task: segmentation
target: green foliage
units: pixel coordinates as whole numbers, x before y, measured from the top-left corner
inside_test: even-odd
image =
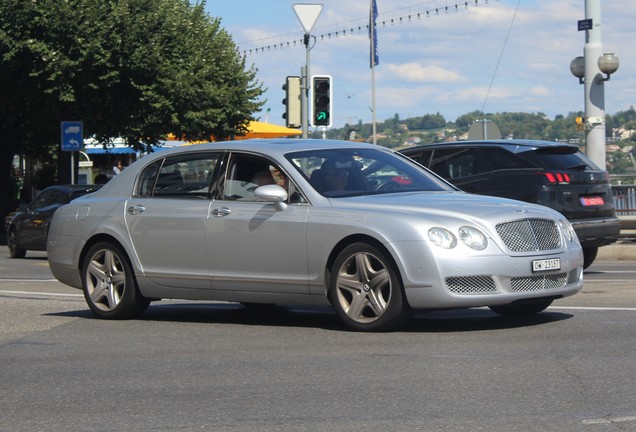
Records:
[[[101,140],[121,136],[136,147],[142,141],[150,145],[170,133],[194,139],[225,138],[246,131],[246,126],[263,103],[256,100],[264,93],[253,67],[248,68],[229,34],[221,28],[219,19],[210,17],[205,13],[204,4],[191,5],[188,0],[42,0],[38,1],[4,0],[0,5],[0,89],[4,96],[0,102],[0,114],[6,122],[2,128],[22,129],[24,124],[29,128],[19,134],[19,147],[41,151],[43,137],[48,144],[59,141],[59,120],[83,119],[86,135],[94,135]]]
[[[259,110],[263,103],[257,100],[265,92],[256,78],[256,69],[248,67],[229,34],[221,28],[219,19],[206,15],[204,1],[192,5],[189,0],[1,0],[0,5],[0,129],[4,140],[0,148],[0,169],[7,172],[15,153],[44,158],[60,145],[60,122],[64,120],[83,120],[85,136],[93,136],[103,142],[122,136],[129,145],[138,148],[155,143],[170,133],[194,140],[223,139],[245,132],[253,113]],[[4,173],[0,177],[0,194],[4,193]]]

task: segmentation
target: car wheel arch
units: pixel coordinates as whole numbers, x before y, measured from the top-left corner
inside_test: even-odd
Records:
[[[114,237],[110,235],[101,233],[103,234],[98,234],[90,238],[84,245],[80,253],[79,258],[77,263],[79,272],[81,272],[84,260],[85,260],[89,250],[96,244],[101,242],[105,242],[110,243],[120,248],[125,254],[129,264],[134,271],[137,268],[132,265],[130,253],[122,243]]]
[[[382,250],[391,261],[391,263],[397,271],[397,276],[402,284],[403,284],[401,269],[391,251],[379,240],[371,236],[364,234],[352,234],[340,240],[332,249],[326,262],[324,272],[324,280],[325,294],[329,287],[330,274],[335,261],[340,253],[347,247],[355,243],[365,243]]]
[[[115,319],[123,319],[134,318],[144,312],[152,300],[143,296],[137,285],[135,272],[131,265],[129,256],[121,244],[111,237],[107,236],[97,236],[102,239],[91,243],[91,246],[86,249],[81,260],[81,271],[82,289],[85,298],[91,310],[100,318]]]

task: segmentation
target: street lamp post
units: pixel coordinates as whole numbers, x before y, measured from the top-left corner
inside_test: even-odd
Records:
[[[584,48],[584,56],[573,59],[570,65],[570,69],[573,75],[579,78],[579,83],[584,85],[585,115],[585,134],[586,152],[590,159],[602,169],[606,169],[606,160],[605,137],[606,133],[605,118],[604,82],[610,79],[610,75],[618,69],[619,63],[618,57],[612,53],[602,53],[603,49],[601,34],[601,13],[600,0],[585,0],[586,20],[579,22],[579,29],[586,30],[586,42]]]

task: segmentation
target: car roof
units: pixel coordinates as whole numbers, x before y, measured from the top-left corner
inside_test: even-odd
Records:
[[[99,192],[102,196],[120,196],[129,192],[130,185],[141,170],[160,159],[177,156],[210,151],[239,151],[265,155],[275,158],[285,168],[284,164],[289,163],[284,156],[291,152],[299,152],[311,150],[330,149],[370,149],[390,153],[395,153],[394,151],[382,146],[354,141],[314,139],[294,139],[281,138],[277,139],[262,139],[227,141],[194,144],[159,150],[146,155],[136,161],[104,185]]]
[[[257,153],[263,153],[277,156],[281,156],[292,151],[300,151],[333,148],[371,148],[390,151],[388,148],[367,143],[362,143],[354,141],[333,140],[323,139],[292,139],[282,138],[280,139],[258,139],[215,142],[187,145],[155,152],[145,157],[155,159],[168,156],[177,153],[184,153],[214,150],[234,151],[238,150],[245,151],[253,151]]]
[[[435,147],[459,147],[463,146],[480,147],[508,147],[511,151],[518,152],[534,150],[541,148],[569,148],[578,150],[578,146],[566,143],[541,140],[513,139],[498,139],[494,140],[474,140],[458,141],[420,145],[415,147],[411,147],[400,150],[401,152],[406,153],[423,149],[429,149]]]

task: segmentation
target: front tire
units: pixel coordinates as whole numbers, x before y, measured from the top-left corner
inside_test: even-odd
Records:
[[[9,250],[11,258],[24,258],[26,255],[26,249],[23,249],[18,246],[17,233],[13,227],[8,233],[7,243]]]
[[[91,247],[85,257],[82,268],[82,283],[85,299],[91,310],[100,318],[113,319],[123,319],[135,317],[144,312],[150,302],[141,295],[138,289],[131,266],[126,255],[120,247],[109,242],[100,242]]]
[[[346,325],[355,330],[362,331],[386,331],[394,329],[405,323],[410,317],[411,311],[405,297],[403,286],[393,263],[386,253],[373,246],[363,243],[354,243],[343,250],[337,257],[331,269],[328,296],[338,316]]]

